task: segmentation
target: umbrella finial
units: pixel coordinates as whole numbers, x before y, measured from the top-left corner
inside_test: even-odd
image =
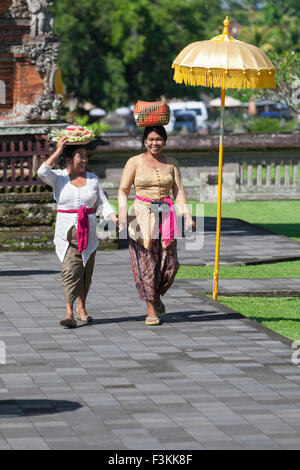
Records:
[[[229,36],[229,29],[230,21],[228,16],[226,16],[225,20],[223,22],[224,27],[223,32],[224,35]]]

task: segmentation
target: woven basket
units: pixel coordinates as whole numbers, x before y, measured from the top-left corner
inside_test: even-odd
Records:
[[[76,146],[82,145],[86,145],[94,141],[95,139],[95,137],[91,138],[89,140],[83,141],[77,140],[79,141],[71,141],[73,142],[68,141],[67,140],[66,145],[78,145]]]
[[[138,127],[148,127],[157,125],[158,126],[163,126],[168,124],[170,119],[170,109],[167,103],[163,101],[155,102],[148,102],[138,101],[135,106],[133,111],[134,115],[135,122]]]

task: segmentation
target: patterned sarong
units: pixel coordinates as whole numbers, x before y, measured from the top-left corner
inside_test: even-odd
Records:
[[[166,249],[162,247],[160,239],[153,240],[151,249],[149,251],[139,242],[129,238],[129,249],[132,265],[136,286],[141,300],[154,301],[157,294],[164,295],[171,286],[179,268],[179,264],[177,256],[177,242],[173,241]]]

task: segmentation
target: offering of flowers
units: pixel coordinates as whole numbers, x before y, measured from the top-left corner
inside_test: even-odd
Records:
[[[79,125],[69,125],[67,128],[62,130],[58,129],[54,129],[50,134],[50,138],[52,142],[58,142],[61,137],[66,136],[68,139],[67,145],[71,145],[86,144],[94,140],[95,139],[95,135],[92,130],[87,127],[83,127]]]

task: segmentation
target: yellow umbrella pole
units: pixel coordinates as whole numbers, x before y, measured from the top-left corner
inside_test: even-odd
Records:
[[[223,87],[221,90],[221,111],[220,132],[219,155],[218,185],[217,217],[216,236],[215,261],[214,278],[213,295],[213,299],[216,300],[218,299],[218,289],[219,267],[219,255],[220,241],[221,219],[222,190],[222,181],[223,159],[223,153],[224,131],[224,123],[225,101],[225,90]]]

